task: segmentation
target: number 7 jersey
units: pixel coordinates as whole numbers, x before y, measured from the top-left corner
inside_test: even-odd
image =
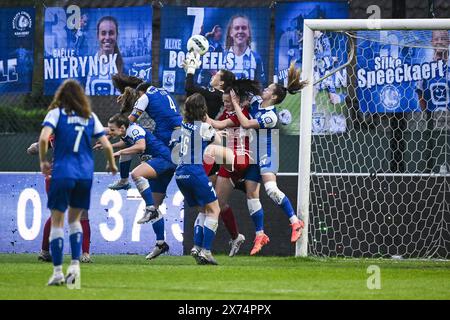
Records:
[[[53,161],[52,178],[93,179],[94,163],[92,154],[91,137],[98,138],[105,134],[103,126],[96,115],[92,113],[88,120],[73,113],[68,115],[63,108],[57,108],[49,111],[41,125],[52,128],[55,138],[53,154]]]

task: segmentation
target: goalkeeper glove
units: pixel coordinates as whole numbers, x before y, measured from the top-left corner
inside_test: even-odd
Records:
[[[186,56],[186,58],[183,62],[183,67],[187,74],[195,74],[196,69],[198,69],[201,65],[200,57],[199,53],[192,52],[188,52]]]

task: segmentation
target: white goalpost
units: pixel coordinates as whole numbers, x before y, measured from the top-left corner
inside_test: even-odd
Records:
[[[450,41],[445,45],[445,32],[438,44],[434,44],[435,31],[450,31],[450,19],[305,19],[303,28],[302,79],[310,82],[301,92],[297,213],[305,221],[305,230],[296,245],[295,256],[380,257],[419,258],[450,258],[450,156],[450,81],[448,57]],[[351,39],[345,49],[349,64],[345,66],[346,87],[345,110],[341,112],[345,130],[338,132],[313,132],[329,120],[318,111],[320,95],[331,96],[325,85],[318,89],[319,85],[334,74],[340,67],[330,68],[318,78],[318,55],[317,32],[328,37],[333,52],[333,39]],[[439,45],[440,59],[432,55]],[[427,66],[423,66],[427,57],[431,57]],[[375,47],[379,49],[380,55],[374,54]],[[338,104],[328,103],[331,109]]]

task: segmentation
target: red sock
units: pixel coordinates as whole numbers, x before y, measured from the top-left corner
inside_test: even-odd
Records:
[[[220,216],[226,228],[230,234],[232,238],[232,239],[236,239],[239,234],[238,227],[232,210],[231,207],[227,207],[226,209],[220,212]]]
[[[51,217],[49,217],[46,222],[44,226],[42,244],[41,249],[45,251],[49,251],[49,239],[51,228]]]
[[[89,219],[84,219],[86,220],[80,220],[81,226],[82,226],[83,236],[82,249],[82,253],[89,253],[90,249],[90,244],[91,232],[90,228]]]

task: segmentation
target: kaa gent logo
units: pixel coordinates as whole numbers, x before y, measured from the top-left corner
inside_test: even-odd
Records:
[[[32,25],[32,21],[31,17],[28,13],[24,11],[21,11],[17,13],[13,19],[12,24],[13,29],[16,30],[13,34],[19,37],[24,37],[29,35]]]

